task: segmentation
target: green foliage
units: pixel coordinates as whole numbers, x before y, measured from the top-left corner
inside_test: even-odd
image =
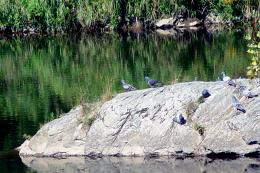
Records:
[[[248,48],[247,53],[249,53],[251,58],[251,61],[248,67],[247,68],[247,76],[252,79],[253,78],[260,77],[260,31],[257,31],[249,30],[249,32],[246,37],[249,43],[248,44]],[[256,38],[253,38],[252,35],[253,32],[257,32],[256,34]],[[260,28],[260,21],[256,21],[258,22],[256,27],[259,28]],[[257,17],[259,17],[260,14],[259,13]]]
[[[205,127],[203,127],[203,126],[196,123],[195,123],[193,127],[195,131],[196,130],[202,137],[204,135],[205,131]]]
[[[115,14],[115,12],[113,8],[114,2],[116,0],[107,1],[109,0],[87,0],[89,1],[84,0],[80,0],[78,4],[78,18],[80,22],[83,26],[87,25],[91,25],[93,23],[98,21],[104,23],[105,23],[112,18]]]
[[[58,27],[67,26],[70,22],[74,20],[77,15],[72,12],[77,6],[76,0],[60,0],[59,2],[56,0],[0,0],[0,24],[3,26],[8,26],[25,27],[29,26],[34,27]]]
[[[204,103],[205,100],[204,100],[203,96],[200,96],[197,101],[198,104],[200,104]]]
[[[97,117],[88,117],[87,116],[86,121],[85,123],[90,126],[92,125],[96,118]]]
[[[169,16],[179,9],[186,8],[189,12],[189,16],[198,16],[204,7],[208,7],[209,10],[221,15],[226,19],[231,20],[236,16],[244,15],[245,11],[255,11],[259,4],[258,0],[178,0],[104,0],[27,0],[0,0],[0,26],[8,26],[23,27],[27,26],[38,27],[67,27],[77,20],[84,26],[88,26],[96,22],[106,23],[114,27],[118,24],[120,17],[142,17],[146,19],[157,19],[163,16]]]
[[[27,23],[29,19],[29,15],[24,7],[21,3],[20,0],[0,0],[0,26],[6,26],[23,27]]]
[[[95,120],[97,115],[97,111],[100,107],[101,106],[101,102],[97,102],[93,103],[87,103],[81,104],[82,108],[82,113],[83,115],[82,120],[83,124],[87,124],[89,126],[93,125],[92,124]]]
[[[127,11],[128,17],[134,16],[143,17],[147,19],[154,19],[158,18],[163,15],[172,15],[173,13],[176,9],[178,5],[177,4],[175,0],[128,0],[127,7]]]

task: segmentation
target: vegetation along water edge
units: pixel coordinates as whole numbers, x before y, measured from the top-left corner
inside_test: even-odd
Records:
[[[110,0],[59,0],[0,0],[0,33],[17,33],[58,33],[70,31],[108,31],[115,30],[120,31],[153,29],[155,26],[155,22],[162,18],[177,17],[181,16],[181,20],[188,18],[195,18],[202,22],[204,22],[207,17],[213,17],[213,21],[217,21],[230,27],[238,23],[242,25],[255,20],[254,15],[259,9],[259,0],[156,0]]]

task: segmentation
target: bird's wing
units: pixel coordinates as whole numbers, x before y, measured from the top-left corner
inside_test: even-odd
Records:
[[[149,81],[150,85],[155,85],[159,82],[156,80],[152,79]]]

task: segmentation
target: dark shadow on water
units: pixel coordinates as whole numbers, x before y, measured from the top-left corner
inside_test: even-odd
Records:
[[[38,172],[46,172],[44,173],[53,172],[65,172],[72,173],[76,172],[97,173],[133,173],[131,172],[140,173],[174,173],[172,172],[181,173],[242,173],[246,172],[255,173],[259,172],[260,168],[260,161],[255,159],[243,158],[238,159],[234,160],[213,160],[206,158],[188,158],[184,159],[164,158],[151,159],[137,158],[119,158],[115,157],[105,158],[92,159],[81,157],[75,157],[62,159],[46,158],[23,157],[22,159],[23,163],[34,170]]]
[[[0,152],[0,172],[3,173],[31,173],[36,172],[29,168],[25,165],[22,163],[21,159],[18,154],[18,151],[12,150],[4,152]]]

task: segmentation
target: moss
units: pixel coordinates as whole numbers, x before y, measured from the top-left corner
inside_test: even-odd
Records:
[[[110,1],[106,0],[97,0],[93,1],[79,0],[60,0],[58,4],[56,0],[1,0],[0,4],[0,23],[6,26],[27,27],[25,26],[40,27],[68,27],[76,21],[80,22],[82,26],[88,26],[96,22],[108,24],[115,28],[123,17],[130,18],[134,16],[151,20],[154,20],[164,16],[172,16],[172,13],[181,9],[187,9],[192,17],[201,16],[201,8],[207,6],[210,11],[216,12],[225,18],[230,20],[239,15],[242,16],[245,9],[253,9],[258,6],[257,0],[249,3],[249,1],[239,0],[234,3],[230,0],[228,4],[221,1],[213,1],[199,0],[195,3],[190,3],[190,1],[182,0],[175,1],[161,0],[156,1],[152,0],[132,0],[124,1],[114,0]]]
[[[204,99],[202,96],[200,96],[197,101],[198,104],[200,104],[204,103],[205,100]]]
[[[195,122],[194,127],[193,125],[194,130],[198,131],[198,132],[201,136],[204,135],[205,130],[205,126],[204,128],[203,126],[196,123]]]
[[[92,124],[96,119],[96,117],[87,117],[86,120],[86,124],[90,126],[92,125]]]
[[[31,136],[27,134],[23,134],[23,138],[27,140],[30,140],[31,138]]]
[[[198,107],[198,104],[196,102],[192,101],[190,102],[189,102],[186,108],[187,121],[190,122],[192,122],[191,117],[193,116],[196,111]]]
[[[94,121],[96,118],[97,110],[99,106],[99,103],[84,103],[86,104],[82,104],[82,112],[83,116],[82,120],[83,124],[91,126]]]

